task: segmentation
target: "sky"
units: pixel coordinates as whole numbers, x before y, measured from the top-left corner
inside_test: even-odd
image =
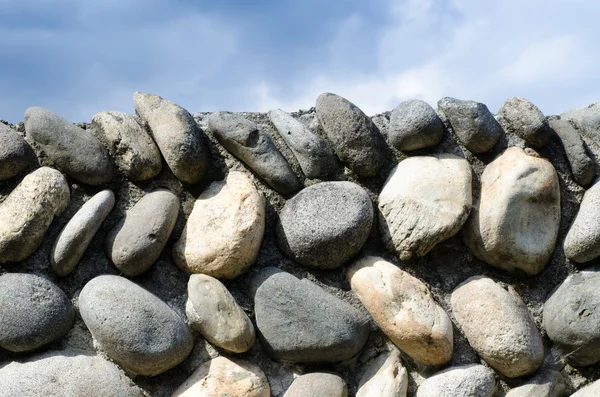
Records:
[[[266,111],[276,108],[292,111],[311,108],[320,92],[331,92],[344,96],[370,115],[392,109],[405,99],[423,99],[434,107],[440,98],[447,96],[484,102],[494,114],[505,99],[516,96],[528,99],[548,115],[600,101],[600,52],[598,48],[600,4],[591,0],[253,0],[0,0],[0,118],[17,124],[29,106],[43,106],[74,122],[89,121],[97,111],[116,110],[133,113],[132,95],[136,91],[157,94],[194,112],[219,110],[242,111]]]

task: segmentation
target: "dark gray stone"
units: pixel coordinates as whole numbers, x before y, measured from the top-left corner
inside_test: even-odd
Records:
[[[542,147],[548,144],[550,136],[547,122],[543,114],[539,108],[524,98],[513,97],[505,101],[499,109],[498,114],[503,118],[505,130],[512,132],[524,139],[527,144],[536,147]]]
[[[563,397],[567,394],[568,388],[564,378],[559,372],[552,370],[542,370],[527,381],[524,385],[511,389],[506,395],[506,397]]]
[[[63,291],[54,284],[46,279],[39,276],[22,273],[6,273],[0,277],[0,347],[15,352],[22,352],[34,350],[61,337],[67,333],[73,323],[74,311],[70,301]]]
[[[20,174],[36,164],[37,161],[31,148],[24,138],[11,128],[0,122],[0,180],[5,180]]]
[[[598,143],[600,143],[600,102],[576,108],[566,111],[560,115],[561,119],[571,120],[583,135],[593,140]]]
[[[286,392],[285,397],[300,397],[315,396],[338,397],[348,397],[348,390],[345,382],[340,376],[333,374],[321,372],[316,372],[314,373],[304,374],[295,379]]]
[[[373,205],[366,191],[358,185],[351,182],[339,181],[341,182],[324,182],[316,184],[304,189],[291,199],[286,202],[279,216],[279,221],[277,225],[277,241],[280,248],[286,256],[302,265],[323,269],[332,269],[342,265],[354,257],[360,250],[366,241],[370,232],[374,217]]]
[[[254,294],[256,323],[263,348],[273,359],[304,363],[328,363],[346,360],[356,355],[368,340],[369,330],[368,320],[355,308],[327,292],[307,279],[300,280],[290,274],[275,268],[264,268],[253,277],[250,284]]]
[[[113,178],[113,164],[106,149],[97,138],[88,131],[76,126],[49,110],[39,107],[31,107],[25,111],[24,122],[26,133],[32,140],[36,142],[58,169],[80,182],[92,185],[102,185],[108,183]]]
[[[583,140],[576,129],[568,120],[554,117],[548,120],[551,131],[555,132],[563,145],[571,170],[573,178],[577,183],[583,187],[588,187],[593,181],[595,177],[595,165],[593,161],[587,154]]]
[[[388,142],[397,149],[403,151],[410,151],[435,146],[439,144],[443,135],[444,128],[441,120],[433,108],[427,103],[421,100],[410,100],[400,103],[392,112],[390,118],[388,137]]]
[[[287,161],[264,131],[258,129],[256,124],[239,115],[229,112],[219,111],[211,114],[208,120],[208,129],[221,144],[226,149],[243,162],[276,191],[284,195],[294,194],[300,187],[299,182]]]
[[[193,346],[193,339],[186,323],[175,311],[153,294],[123,277],[111,275],[101,275],[86,283],[79,296],[79,310],[82,318],[92,335],[98,348],[126,370],[138,375],[155,376],[176,366],[190,354]]]
[[[496,391],[496,383],[493,370],[478,364],[470,364],[461,366],[451,367],[436,374],[426,379],[419,387],[415,397],[492,397]]]

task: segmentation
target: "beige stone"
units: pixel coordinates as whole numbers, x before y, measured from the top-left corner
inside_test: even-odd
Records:
[[[368,363],[359,383],[356,397],[406,397],[408,382],[408,378],[407,371],[402,364],[399,351],[394,349],[388,353],[383,353]]]
[[[284,397],[305,397],[309,396],[330,397],[348,397],[348,393],[347,386],[343,379],[339,376],[334,374],[322,372],[316,372],[314,373],[304,374],[295,379],[286,392]]]

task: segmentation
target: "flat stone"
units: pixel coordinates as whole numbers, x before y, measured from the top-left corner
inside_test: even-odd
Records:
[[[596,380],[598,381],[593,382],[590,384],[586,385],[586,386],[570,396],[571,397],[597,397],[600,393],[600,380]]]
[[[0,205],[0,263],[23,261],[36,251],[43,241],[45,234],[53,219],[63,212],[69,204],[70,198],[69,187],[65,178],[60,172],[48,167],[42,167],[27,175]]]
[[[0,397],[11,397],[20,396],[24,397],[53,396],[76,397],[93,395],[111,397],[144,397],[143,392],[115,365],[101,357],[87,355],[83,352],[75,350],[67,350],[65,351],[56,351],[32,357],[23,362],[13,361],[0,369]]]
[[[428,378],[420,385],[417,391],[416,397],[493,397],[496,391],[496,382],[493,371],[490,369],[478,364],[471,364],[461,366],[451,367]]]
[[[29,145],[21,135],[7,125],[0,123],[0,180],[6,180],[18,175],[35,165],[37,161],[33,152]]]
[[[362,179],[375,176],[383,165],[386,158],[387,145],[379,130],[372,120],[367,116],[355,105],[343,97],[330,93],[323,93],[316,99],[316,114],[321,125],[336,154],[346,166]]]
[[[571,122],[564,119],[554,118],[548,120],[551,131],[555,132],[563,146],[568,160],[574,181],[583,187],[588,187],[593,181],[595,177],[595,166],[594,162],[587,154],[584,143],[579,133],[574,127]]]
[[[490,112],[486,105],[475,101],[454,99],[454,98],[445,97],[438,101],[438,111],[443,114],[448,121],[459,141],[471,152],[477,154],[489,151],[496,143],[502,134],[502,128],[498,122]]]
[[[570,260],[579,263],[584,263],[592,260],[600,256],[600,224],[596,221],[600,215],[600,180],[597,180],[584,194],[583,198],[576,216],[571,225],[563,243],[564,255]]]
[[[175,225],[179,210],[179,200],[176,195],[167,190],[158,190],[147,194],[141,199],[128,211],[123,219],[107,234],[105,242],[105,250],[109,258],[122,273],[129,276],[134,276],[145,273],[159,257],[168,240]]]
[[[24,352],[34,350],[64,336],[70,330],[74,317],[74,311],[70,301],[63,291],[54,284],[46,279],[36,275],[21,273],[6,273],[0,276],[0,347],[13,352]]]
[[[284,397],[297,397],[316,396],[339,397],[348,397],[348,392],[346,384],[342,378],[335,374],[320,372],[316,372],[314,373],[304,374],[295,379],[286,392]]]
[[[341,181],[339,182],[324,182],[316,184],[304,189],[286,202],[279,215],[279,221],[276,228],[278,246],[287,257],[304,266],[322,269],[332,269],[342,265],[354,257],[360,250],[368,238],[372,226],[374,214],[373,205],[366,191],[358,185],[351,182]]]
[[[401,151],[410,151],[437,146],[440,142],[442,138],[444,130],[443,123],[433,108],[427,102],[420,100],[410,100],[400,103],[392,112],[390,118],[388,137],[388,141],[392,146]]]
[[[357,390],[356,397],[371,397],[375,396],[382,397],[406,397],[408,382],[408,378],[407,371],[402,364],[400,353],[395,349],[390,352],[381,354],[367,364],[363,374],[360,379]]]
[[[307,178],[326,180],[332,178],[339,169],[339,162],[330,145],[327,141],[311,131],[300,122],[287,113],[279,109],[277,110],[271,110],[268,114],[270,120],[290,149],[296,158],[303,172]]]
[[[229,112],[219,111],[211,114],[208,119],[208,129],[222,146],[243,162],[272,188],[283,195],[290,195],[297,191],[300,187],[299,181],[285,158],[275,146],[268,134],[258,128],[256,124],[239,115]]]
[[[212,182],[197,199],[180,238],[173,247],[173,260],[180,268],[188,272],[205,274],[219,278],[232,279],[245,272],[255,262],[262,242],[265,226],[265,199],[257,190],[250,179],[241,172],[231,171],[224,181]]]
[[[510,147],[503,154],[487,165],[481,177],[481,197],[475,205],[464,230],[465,243],[476,257],[489,264],[510,271],[519,269],[530,275],[537,274],[542,271],[552,255],[558,235],[561,215],[560,208],[560,187],[557,174],[552,164],[529,149],[525,151],[517,147]]]
[[[572,109],[565,112],[560,115],[561,119],[569,120],[573,122],[580,132],[585,136],[599,143],[600,143],[600,102]]]
[[[320,287],[306,279],[300,280],[290,274],[275,268],[264,268],[251,279],[251,288],[254,294],[256,323],[263,348],[273,359],[304,363],[330,363],[346,360],[358,354],[367,341],[369,333],[368,320],[356,309],[347,303],[328,293]]]
[[[218,397],[222,396],[249,397],[271,397],[270,388],[266,377],[262,370],[256,365],[237,359],[232,359],[221,356],[204,363],[175,391],[171,397]]]
[[[143,181],[154,177],[159,174],[162,168],[162,158],[159,150],[151,136],[147,133],[138,117],[118,111],[104,111],[95,114],[92,120],[92,130],[102,143],[106,146],[113,157],[118,168],[132,181]]]
[[[154,376],[164,372],[182,362],[190,353],[193,347],[193,338],[185,322],[175,311],[153,294],[123,277],[111,275],[101,275],[89,281],[82,290],[79,296],[79,309],[82,319],[94,338],[95,346],[127,371],[144,376]]]
[[[505,130],[514,133],[523,139],[528,144],[535,147],[542,147],[547,145],[550,137],[549,133],[548,124],[545,117],[538,107],[524,98],[513,97],[507,100],[500,107],[498,114],[503,118]]]
[[[430,156],[417,156],[408,158],[400,162],[391,172],[379,196],[379,226],[383,241],[389,249],[397,253],[402,261],[426,255],[437,244],[451,237],[457,233],[468,218],[472,203],[471,183],[472,175],[469,163],[463,158],[450,154],[439,154]]]
[[[531,316],[521,298],[512,289],[506,290],[489,278],[480,276],[476,276],[468,279],[457,287],[451,294],[451,303],[454,316],[471,346],[489,365],[504,375],[510,378],[524,376],[532,373],[543,363],[544,353],[544,348],[540,332],[536,327]]]
[[[506,395],[506,397],[562,397],[566,396],[568,389],[564,378],[559,372],[552,370],[543,370],[526,382],[528,383],[510,390]]]
[[[204,176],[209,165],[209,152],[202,139],[202,132],[197,126],[193,118],[187,110],[172,102],[168,101],[157,95],[135,92],[133,100],[136,113],[148,126],[156,143],[168,166],[177,179],[184,183],[191,184],[198,183]]]
[[[50,256],[50,263],[53,272],[60,276],[65,276],[71,273],[79,262],[93,238],[107,216],[113,209],[115,202],[115,198],[114,193],[110,190],[103,190],[95,195],[83,205],[65,226],[59,235],[52,249]]]
[[[89,131],[81,129],[49,110],[39,107],[30,107],[24,114],[24,124],[27,135],[39,146],[58,169],[80,182],[94,186],[106,184],[112,179],[114,167],[106,149],[96,137]]]
[[[234,353],[242,353],[248,351],[253,345],[255,341],[255,332],[252,322],[227,289],[221,282],[211,276],[200,274],[192,274],[188,282],[188,296],[186,304],[186,313],[190,326],[197,331],[212,344]]]

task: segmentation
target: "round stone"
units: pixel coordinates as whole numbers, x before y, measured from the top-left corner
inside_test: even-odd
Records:
[[[5,180],[20,174],[36,164],[36,158],[30,146],[21,135],[7,125],[0,123],[0,180]]]
[[[442,122],[433,108],[427,103],[421,100],[409,100],[401,103],[391,112],[390,119],[388,137],[388,141],[392,146],[401,151],[409,151],[436,146],[441,140],[444,131],[444,127]]]
[[[505,129],[520,136],[526,143],[535,147],[542,147],[548,144],[550,137],[548,125],[545,117],[539,108],[524,98],[519,98],[515,97],[505,101],[500,108],[498,112],[502,119]]]
[[[451,367],[428,378],[420,385],[417,391],[416,397],[493,397],[496,391],[496,381],[492,370],[479,364],[472,364],[463,366]]]
[[[348,397],[348,390],[345,382],[340,376],[333,374],[321,372],[316,372],[298,376],[286,391],[285,397],[325,396],[330,397]]]

